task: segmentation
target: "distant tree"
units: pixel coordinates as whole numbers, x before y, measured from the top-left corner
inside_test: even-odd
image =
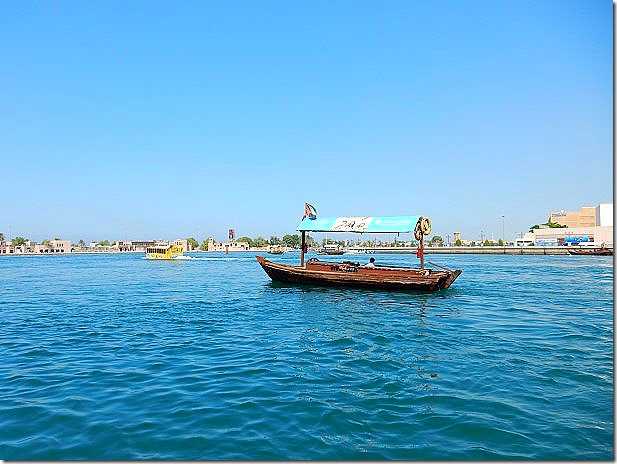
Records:
[[[16,237],[11,241],[12,245],[17,246],[23,245],[29,240],[23,237]]]
[[[266,238],[260,237],[256,237],[258,238],[254,239],[251,245],[253,247],[264,247],[268,245],[268,241],[264,239]]]
[[[434,246],[437,245],[443,245],[443,239],[441,236],[437,235],[436,235],[432,237],[430,241],[430,244]]]
[[[186,239],[191,249],[197,249],[199,246],[199,244],[197,240],[193,237],[190,237]]]
[[[102,246],[110,246],[110,242],[108,240],[104,240],[97,243],[99,244],[97,245]]]
[[[249,237],[244,236],[239,238],[235,241],[240,242],[246,242],[250,245],[248,246],[251,247],[253,246],[253,240]]]
[[[308,234],[306,234],[306,243],[308,247],[316,247],[317,245],[317,243],[313,237]]]
[[[275,236],[271,236],[269,242],[270,245],[279,245],[281,244],[281,240],[279,237]]]
[[[490,240],[489,241],[488,239],[484,241],[484,246],[493,246],[494,244],[494,242]]]
[[[79,242],[77,244],[78,246],[83,248],[84,246],[85,248],[86,244],[84,240],[79,240]]]
[[[569,226],[565,225],[561,225],[561,224],[548,221],[548,222],[541,224],[542,226],[546,226],[549,228],[566,228]],[[529,230],[531,232],[536,229],[540,229],[540,225],[536,224],[532,226],[531,226]]]
[[[5,241],[5,237],[3,233],[0,233],[0,242],[4,242]]]
[[[49,245],[50,244],[50,240],[46,239],[42,241],[41,244],[45,246]]]
[[[504,242],[503,239],[499,239],[498,242],[498,246],[504,246]]]
[[[462,246],[462,241],[459,239],[457,239],[455,243],[456,246]]]
[[[55,237],[54,240],[58,240],[56,241],[63,240],[59,237]]]
[[[475,247],[476,245],[476,243],[472,241],[470,245],[471,247]]]
[[[282,238],[283,243],[287,246],[295,248],[299,247],[300,243],[300,237],[296,234],[292,235],[288,234]]]
[[[208,249],[208,242],[205,240],[203,240],[201,246],[200,244],[199,249],[203,251],[207,251]]]

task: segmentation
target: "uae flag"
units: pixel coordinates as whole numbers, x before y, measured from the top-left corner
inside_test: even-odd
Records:
[[[307,217],[310,219],[316,219],[317,215],[316,214],[316,209],[311,205],[307,203],[305,203],[305,213],[303,217],[303,219]]]

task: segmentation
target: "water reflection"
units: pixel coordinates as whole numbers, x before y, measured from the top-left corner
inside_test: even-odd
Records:
[[[444,297],[438,293],[389,291],[335,287],[323,287],[269,282],[263,285],[263,293],[269,297],[284,299],[286,308],[299,314],[301,322],[297,327],[300,352],[294,363],[296,374],[308,382],[341,380],[341,390],[355,397],[381,401],[399,395],[413,395],[418,392],[426,393],[433,390],[439,374],[436,364],[442,357],[430,342],[440,330],[432,327],[432,315],[444,318],[442,303]]]

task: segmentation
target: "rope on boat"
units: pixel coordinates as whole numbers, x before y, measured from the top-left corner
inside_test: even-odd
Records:
[[[445,267],[429,261],[426,262],[432,265],[443,269],[449,272],[455,272]]]

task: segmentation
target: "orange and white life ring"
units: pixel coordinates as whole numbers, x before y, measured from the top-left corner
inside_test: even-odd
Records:
[[[429,218],[427,217],[422,217],[420,220],[420,225],[422,232],[424,235],[428,235],[431,231],[431,223]]]

